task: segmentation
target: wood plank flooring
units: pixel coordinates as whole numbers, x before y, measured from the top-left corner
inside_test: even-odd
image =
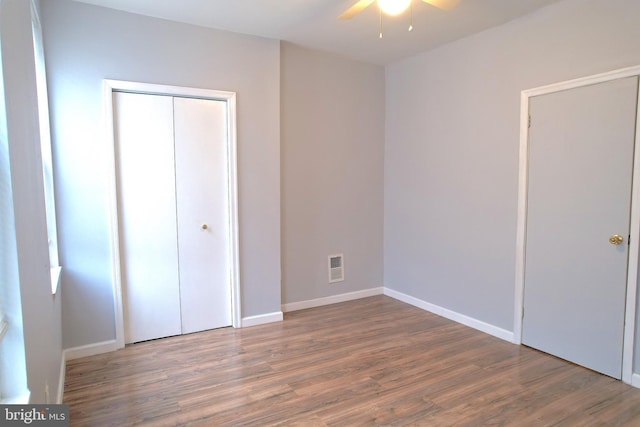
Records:
[[[471,426],[494,425],[523,426],[640,426],[640,391],[621,382],[523,346],[517,346],[384,296],[369,298],[285,314],[284,322],[236,330],[228,328],[131,345],[120,351],[71,361],[67,365],[64,402],[70,404],[71,426],[369,426]]]

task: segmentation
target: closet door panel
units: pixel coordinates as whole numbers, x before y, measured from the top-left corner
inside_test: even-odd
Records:
[[[180,284],[181,288],[182,328],[183,334],[231,325],[231,303],[229,261],[229,213],[227,147],[227,119],[226,102],[221,101],[189,98],[174,98],[175,142],[175,158]]]
[[[114,93],[114,130],[116,139],[117,181],[123,290],[123,301],[125,332],[125,342],[130,343],[180,334],[181,330],[177,240],[176,233],[176,209],[174,164],[173,115],[173,98],[165,96],[125,93]]]

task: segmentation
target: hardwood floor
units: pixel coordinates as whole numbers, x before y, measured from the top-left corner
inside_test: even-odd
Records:
[[[64,402],[70,404],[71,426],[185,425],[192,426],[352,426],[356,425],[389,426],[469,426],[492,425],[537,426],[557,425],[571,426],[640,425],[640,391],[621,382],[523,346],[517,346],[384,296],[369,298],[285,314],[285,322],[235,330],[228,328],[131,345],[117,352],[70,361],[67,366]]]

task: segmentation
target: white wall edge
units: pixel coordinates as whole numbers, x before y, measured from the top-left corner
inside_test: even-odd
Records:
[[[278,322],[283,321],[283,315],[282,310],[278,312],[268,313],[260,315],[246,317],[242,319],[242,328],[247,327],[256,326],[264,324]]]
[[[283,304],[282,309],[283,312],[288,312],[300,310],[333,304],[343,302],[384,294],[384,287],[377,287],[379,288],[374,288],[335,295],[309,300]]]
[[[409,304],[448,319],[472,328],[512,343],[514,343],[514,333],[487,323],[439,306],[402,293],[388,288],[384,288],[384,295]]]
[[[70,360],[111,352],[116,350],[119,348],[116,340],[111,340],[92,344],[66,349],[63,352],[63,359],[65,362]]]
[[[62,404],[63,402],[64,391],[66,371],[66,356],[64,351],[62,354],[61,361],[59,377],[58,387],[55,404]]]

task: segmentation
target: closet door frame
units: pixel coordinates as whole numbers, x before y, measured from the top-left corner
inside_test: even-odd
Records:
[[[114,117],[113,92],[124,92],[216,100],[225,102],[227,106],[227,125],[228,129],[227,148],[229,211],[229,250],[232,326],[236,328],[241,327],[241,299],[240,282],[238,200],[237,167],[236,93],[232,92],[195,88],[151,84],[136,82],[112,80],[105,79],[103,83],[103,88],[105,115],[105,126],[107,157],[110,163],[108,169],[108,179],[110,231],[110,242],[112,258],[112,276],[115,318],[116,348],[123,348],[125,344],[123,300],[118,209],[116,155],[116,144],[114,132]]]
[[[530,98],[562,91],[640,75],[640,66],[634,66],[613,71],[525,90],[521,92],[518,196],[517,214],[514,319],[514,332],[513,343],[522,344],[523,307],[524,303],[525,260],[527,217],[527,203],[529,156],[529,112]],[[636,119],[636,128],[632,182],[629,254],[627,272],[627,281],[624,330],[623,335],[622,381],[640,388],[640,375],[634,375],[633,371],[636,325],[636,305],[638,285],[638,274],[640,250],[640,128],[640,108],[637,108]],[[640,104],[640,92],[637,100]]]

